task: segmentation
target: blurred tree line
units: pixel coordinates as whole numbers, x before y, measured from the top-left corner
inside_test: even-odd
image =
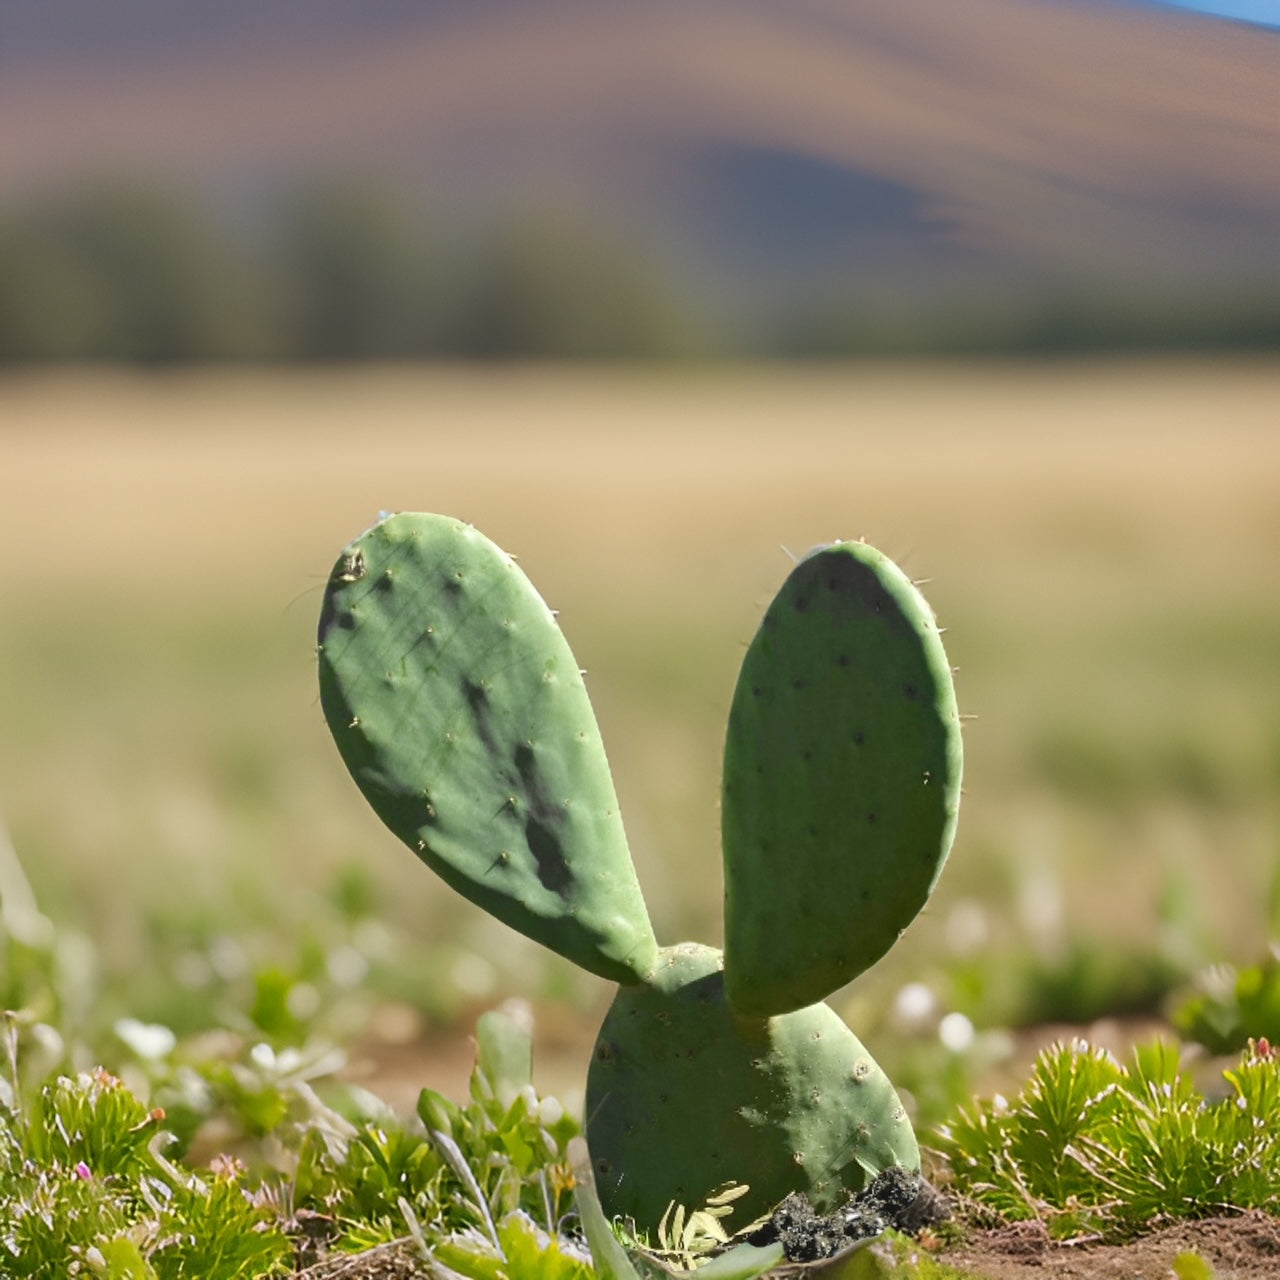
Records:
[[[1094,292],[1005,299],[904,300],[853,296],[817,301],[804,313],[714,319],[691,289],[678,288],[659,264],[587,221],[530,212],[467,230],[435,224],[414,194],[377,183],[333,180],[298,190],[262,218],[236,226],[189,198],[154,186],[107,182],[30,200],[0,210],[0,364],[94,361],[166,364],[203,361],[313,362],[376,359],[665,359],[711,355],[845,356],[862,354],[1041,353],[1120,349],[1243,349],[1272,347],[1280,341],[1280,300],[1273,293],[1205,299],[1106,297]]]
[[[238,232],[193,201],[151,186],[100,184],[0,211],[0,363],[85,360],[161,363],[204,361],[325,361],[432,358],[663,358],[691,351],[696,341],[674,297],[653,270],[598,230],[561,216],[530,213],[469,234],[437,228],[410,194],[382,186],[336,180],[308,187]]]

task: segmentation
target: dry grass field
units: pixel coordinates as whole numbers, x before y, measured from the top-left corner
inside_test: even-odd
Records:
[[[893,955],[904,971],[918,970],[979,903],[988,929],[1045,945],[1072,932],[1154,938],[1170,894],[1209,946],[1246,959],[1264,940],[1263,899],[1280,846],[1280,439],[1276,369],[1268,364],[1169,363],[629,371],[395,369],[347,372],[11,375],[0,383],[0,523],[6,587],[0,613],[0,814],[47,910],[81,924],[121,966],[154,964],[153,940],[212,918],[299,928],[339,867],[357,861],[383,889],[388,914],[426,933],[439,929],[490,955],[524,955],[514,937],[454,902],[377,825],[341,769],[316,704],[311,646],[322,583],[339,549],[386,509],[435,509],[468,518],[513,551],[555,608],[585,668],[609,746],[637,861],[662,935],[718,936],[717,791],[720,738],[741,648],[794,553],[834,537],[867,537],[921,578],[944,625],[969,726],[966,812],[939,898]]]

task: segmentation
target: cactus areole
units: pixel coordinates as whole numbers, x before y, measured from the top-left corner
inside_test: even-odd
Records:
[[[828,1210],[890,1165],[919,1168],[917,1141],[889,1080],[823,998],[879,960],[920,910],[937,881],[952,842],[960,792],[961,742],[951,675],[932,612],[916,588],[887,557],[862,542],[835,542],[801,559],[780,589],[747,652],[734,696],[726,739],[722,808],[726,916],[724,953],[692,942],[660,949],[633,869],[604,749],[576,660],[548,607],[511,557],[466,523],[438,515],[404,513],[387,517],[342,551],[328,582],[319,628],[320,702],[340,752],[359,788],[388,827],[451,886],[507,924],[620,987],[596,1043],[587,1083],[585,1128],[605,1212],[653,1230],[672,1201],[696,1209],[727,1180],[750,1186],[735,1211],[749,1221],[797,1189]]]

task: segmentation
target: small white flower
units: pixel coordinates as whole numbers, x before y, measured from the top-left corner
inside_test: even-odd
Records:
[[[321,997],[314,985],[308,982],[298,982],[291,987],[286,998],[286,1008],[291,1016],[300,1021],[306,1021],[315,1015],[321,1007]]]
[[[336,948],[328,955],[326,965],[329,976],[336,985],[345,990],[358,986],[366,978],[370,966],[365,956],[354,947],[344,945]]]
[[[160,1024],[150,1024],[126,1017],[118,1020],[114,1026],[115,1035],[139,1058],[145,1061],[158,1061],[168,1056],[176,1046],[177,1040],[173,1030]]]
[[[973,1046],[976,1035],[974,1027],[970,1019],[962,1013],[952,1012],[942,1018],[938,1028],[939,1039],[945,1048],[955,1053],[963,1053]]]
[[[918,1027],[926,1023],[935,1015],[937,1002],[933,992],[924,983],[911,982],[901,988],[894,1001],[893,1012],[896,1019],[907,1027]]]

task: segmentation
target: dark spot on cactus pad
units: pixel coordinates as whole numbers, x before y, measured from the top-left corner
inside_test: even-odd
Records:
[[[614,1057],[614,1049],[612,1044],[605,1042],[599,1042],[596,1047],[596,1051],[595,1056],[597,1061],[606,1063],[612,1061]]]
[[[612,1167],[607,1159],[600,1158],[595,1161],[595,1169],[596,1173],[602,1176],[607,1176],[611,1171]]]
[[[318,630],[318,639],[322,649],[327,635],[335,626],[343,630],[354,630],[356,622],[353,612],[348,609],[339,609],[337,605],[337,592],[326,592],[323,602]]]
[[[804,690],[806,681],[799,677],[795,677],[791,682],[791,686],[793,690],[797,691]]]
[[[796,597],[794,604],[795,611],[803,614],[809,610],[811,603],[811,597],[801,594]]]
[[[849,655],[845,654],[841,654],[837,656],[836,663],[842,668],[847,668],[850,666],[851,662]]]
[[[555,893],[562,893],[573,880],[558,834],[532,815],[525,823],[525,838],[536,863],[538,878],[543,887]]]
[[[903,684],[902,692],[906,698],[913,700],[919,697],[919,691],[915,685],[911,683]]]
[[[873,811],[867,813],[866,817],[867,823],[873,825],[878,821],[877,814]]]
[[[857,746],[862,746],[865,742],[865,734],[860,730],[855,730],[852,736],[853,743]]]

